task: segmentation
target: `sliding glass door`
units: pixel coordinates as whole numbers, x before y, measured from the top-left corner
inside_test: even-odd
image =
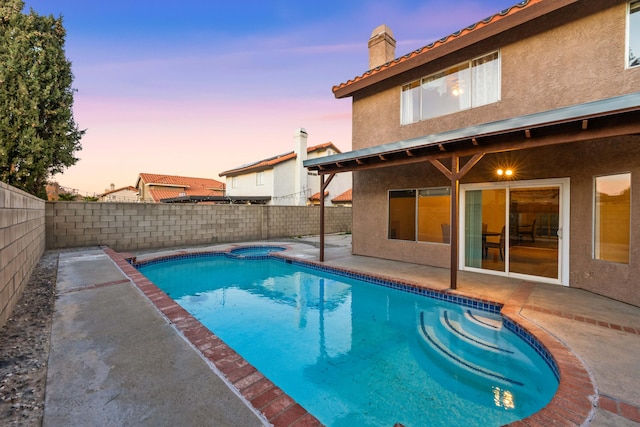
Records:
[[[568,223],[568,200],[563,202],[563,198],[568,197],[568,180],[543,180],[541,181],[492,183],[483,185],[468,185],[461,188],[461,206],[464,212],[461,216],[461,265],[468,270],[476,270],[511,276],[533,276],[541,280],[556,283],[565,283],[562,266],[567,263],[568,245],[562,238],[563,223]]]

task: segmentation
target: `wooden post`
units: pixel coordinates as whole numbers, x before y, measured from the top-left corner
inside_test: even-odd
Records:
[[[458,210],[459,198],[459,174],[460,158],[454,153],[451,160],[451,206],[450,249],[451,253],[450,266],[450,289],[457,289],[458,252],[459,244],[458,245],[459,214]]]
[[[319,261],[324,263],[324,254],[325,238],[324,234],[325,230],[325,223],[324,200],[325,177],[321,173],[320,178],[321,178],[320,183],[320,248]]]
[[[337,174],[331,173],[325,183],[324,173],[320,175],[321,179],[320,184],[320,244],[320,254],[319,258],[320,262],[324,262],[325,233],[325,211],[324,194],[326,189],[335,176]]]

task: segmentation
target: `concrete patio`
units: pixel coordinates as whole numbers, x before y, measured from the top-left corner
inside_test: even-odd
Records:
[[[274,412],[274,405],[259,410],[249,394],[238,390],[238,380],[224,375],[205,350],[212,346],[180,329],[180,324],[165,314],[171,309],[154,302],[107,252],[99,247],[61,252],[59,260],[56,303],[53,321],[43,426],[130,425],[204,425],[227,426],[276,425],[312,425],[316,422],[311,416],[303,415],[296,419]],[[640,426],[640,308],[624,304],[584,291],[553,285],[528,283],[526,292],[515,309],[519,315],[541,328],[570,350],[585,367],[596,389],[587,426]],[[327,237],[325,260],[327,265],[421,284],[433,289],[448,289],[449,270],[351,255],[351,235],[333,235]],[[457,293],[513,305],[523,281],[486,275],[459,272]],[[286,245],[288,256],[311,261],[318,261],[318,237],[267,242]],[[141,260],[183,252],[227,249],[238,245],[227,244],[208,247],[186,248],[132,254]]]

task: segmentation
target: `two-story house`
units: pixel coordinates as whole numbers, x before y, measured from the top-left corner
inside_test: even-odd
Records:
[[[127,186],[115,189],[115,184],[110,184],[110,188],[103,193],[97,196],[99,202],[137,202],[139,199],[138,188],[131,186]]]
[[[333,88],[336,98],[352,98],[353,128],[353,151],[305,161],[306,168],[327,177],[347,171],[353,173],[353,254],[451,268],[451,285],[455,288],[458,270],[519,278],[580,288],[640,306],[640,119],[640,0],[527,0],[403,56],[396,57],[394,35],[385,25],[375,29],[369,41],[370,70]]]
[[[267,205],[292,205],[301,206],[319,203],[320,187],[317,173],[308,171],[303,165],[304,160],[326,157],[341,152],[334,144],[330,142],[308,147],[308,135],[305,129],[301,128],[294,133],[294,150],[283,154],[260,160],[220,173],[219,176],[225,177],[227,196],[232,198],[241,200],[257,196],[267,198]],[[326,205],[333,205],[332,200],[336,198],[336,204],[346,205],[344,198],[351,187],[351,174],[347,173],[335,178],[324,191],[324,197]]]
[[[162,174],[140,173],[136,182],[136,186],[139,196],[139,202],[156,203],[182,201],[188,202],[215,201],[224,200],[225,188],[224,183],[213,179],[167,175]]]

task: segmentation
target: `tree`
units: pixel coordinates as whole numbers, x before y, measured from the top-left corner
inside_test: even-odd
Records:
[[[0,7],[0,180],[46,200],[46,182],[49,177],[78,162],[73,153],[81,149],[80,140],[85,131],[78,128],[73,117],[73,97],[71,63],[66,59],[64,48],[66,32],[62,24],[62,18],[39,16],[32,8],[27,16],[21,12],[25,5],[22,0],[2,0]]]

